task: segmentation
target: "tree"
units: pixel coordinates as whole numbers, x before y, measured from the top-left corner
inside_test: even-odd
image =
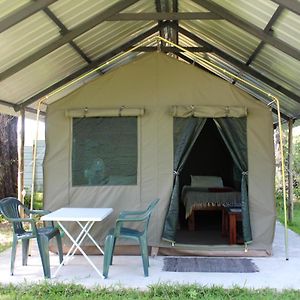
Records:
[[[18,159],[17,140],[17,117],[0,114],[0,199],[4,197],[17,195],[17,177],[18,167],[17,163]]]

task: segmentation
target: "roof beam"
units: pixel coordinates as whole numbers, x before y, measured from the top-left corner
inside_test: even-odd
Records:
[[[50,9],[46,7],[43,10],[46,14],[60,29],[60,33],[62,36],[69,32],[69,31],[65,26]],[[70,45],[82,58],[84,60],[88,63],[92,62],[91,61],[87,56],[74,41],[70,41],[69,43]]]
[[[192,59],[184,55],[184,53],[178,53],[180,54],[176,55],[186,62],[197,67],[198,68],[219,78],[222,78],[217,74],[215,73],[201,65]]]
[[[3,19],[0,23],[0,33],[6,30],[20,22],[34,14],[41,10],[45,8],[49,5],[57,1],[58,0],[35,0],[37,1],[32,1],[27,5],[22,8],[16,12],[9,15]]]
[[[162,11],[162,9],[161,0],[155,0],[155,4],[156,10],[157,13],[161,13]],[[165,37],[164,34],[164,27],[160,25],[162,25],[162,21],[159,21],[158,19],[158,26],[160,26],[160,28],[159,33],[160,37]],[[161,44],[163,44],[162,42]]]
[[[204,0],[191,0],[201,6],[215,13],[229,22],[242,29],[250,34],[271,45],[277,49],[285,53],[298,60],[300,60],[300,51],[287,43],[267,33],[263,30],[251,23],[243,19],[238,16],[233,14],[228,10],[227,10],[221,6],[210,1]]]
[[[265,34],[266,33],[269,33],[272,29],[272,27],[275,23],[279,17],[282,13],[283,12],[283,8],[280,6],[279,6],[274,13],[268,23],[264,29]],[[262,41],[260,43],[252,54],[249,58],[247,62],[245,63],[249,66],[258,54],[259,52],[263,47],[265,43],[266,42]]]
[[[162,46],[159,49],[159,50],[163,52],[178,53],[187,51],[190,52],[210,52],[212,48],[204,46],[200,47],[180,47],[185,49],[183,50],[176,47]],[[157,47],[152,46],[142,46],[144,47],[139,47],[134,50],[136,52],[154,52],[158,51],[158,49]]]
[[[153,20],[151,21],[170,20],[216,20],[223,19],[223,17],[211,12],[161,12],[157,11],[159,12],[147,13],[120,13],[115,15],[108,18],[107,21],[136,21],[140,20],[144,21],[148,21]]]
[[[178,20],[174,20],[173,22],[177,28],[175,30],[175,27],[172,28],[171,37],[172,37],[171,39],[175,44],[179,44],[179,40],[178,31],[177,29],[179,25]],[[174,13],[178,13],[178,0],[173,0],[173,11]]]
[[[14,108],[14,104],[8,102],[3,100],[0,100],[0,105],[6,106],[12,108]],[[26,113],[27,112],[36,114],[37,112],[37,110],[33,108],[28,107],[26,108],[25,109]],[[47,115],[44,112],[41,112],[39,113],[43,116]]]
[[[281,112],[280,113],[281,118],[287,121],[289,121],[290,119],[294,119]],[[272,112],[278,116],[278,110],[273,107],[271,107]],[[275,123],[278,124],[278,121]]]
[[[209,47],[211,47],[211,51],[228,62],[232,64],[241,70],[253,76],[266,84],[280,92],[285,95],[291,98],[297,102],[300,103],[300,96],[297,95],[285,88],[281,86],[267,77],[263,75],[259,72],[244,64],[235,58],[226,53],[197,36],[193,34],[187,30],[181,27],[178,28],[179,32],[189,38],[201,45]],[[172,24],[169,25],[172,26]]]
[[[96,68],[103,63],[109,60],[123,51],[127,51],[131,48],[137,43],[138,43],[159,31],[160,27],[157,25],[143,33],[124,44],[116,48],[109,53],[95,60],[88,65],[77,71],[68,76],[42,91],[38,93],[26,100],[22,102],[15,105],[14,106],[15,111],[19,111],[20,109],[25,107],[31,104],[66,84],[71,81],[92,70]],[[161,24],[164,25],[166,24]]]
[[[26,67],[43,57],[69,42],[70,42],[77,37],[98,25],[113,15],[125,9],[138,1],[139,0],[124,0],[118,2],[110,7],[104,11],[98,14],[82,24],[69,31],[64,35],[48,45],[29,56],[1,73],[0,76],[0,81],[1,81],[11,76]]]
[[[282,13],[284,9],[283,7],[279,6],[278,7],[274,13],[266,26],[265,25],[264,31],[267,33],[271,31],[272,30],[272,26],[274,25],[276,21]],[[262,49],[264,47],[265,43],[264,41],[261,41],[254,51],[250,56],[247,61],[246,64],[248,66],[251,64],[258,54]],[[240,70],[239,75],[240,75],[244,72]],[[233,84],[235,84],[236,80],[235,81],[234,79]]]
[[[15,106],[13,104],[4,100],[1,100],[0,98],[0,104],[6,106],[11,107]]]
[[[300,15],[300,3],[294,0],[272,0],[272,1],[281,6],[299,15]]]
[[[30,107],[26,107],[25,109],[25,113],[26,112],[34,114],[37,114],[37,109],[35,109]],[[39,114],[44,117],[46,116],[46,113],[42,111],[40,111]]]

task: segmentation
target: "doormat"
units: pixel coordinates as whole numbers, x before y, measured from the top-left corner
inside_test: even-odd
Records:
[[[251,259],[243,258],[227,258],[219,257],[221,258],[201,257],[164,257],[164,262],[163,271],[170,272],[210,272],[233,273],[248,273],[259,272],[258,267],[253,263]]]

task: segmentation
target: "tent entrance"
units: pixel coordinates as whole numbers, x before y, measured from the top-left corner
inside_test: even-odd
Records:
[[[235,186],[234,177],[234,163],[230,153],[219,132],[213,119],[208,118],[205,123],[188,156],[179,177],[179,191],[180,196],[179,207],[179,217],[178,228],[176,234],[176,242],[187,244],[203,244],[207,245],[224,244],[228,243],[227,237],[222,235],[222,207],[216,205],[209,206],[203,205],[203,207],[194,210],[188,218],[186,216],[186,208],[183,197],[183,187],[191,187],[191,176],[213,176],[222,178],[223,186],[234,190],[239,189],[239,186]]]
[[[231,117],[228,115],[221,117],[211,119],[202,117],[192,109],[192,112],[198,117],[175,117],[173,130],[174,138],[174,178],[173,189],[170,198],[169,208],[167,212],[162,236],[163,240],[178,243],[176,239],[177,230],[180,225],[179,210],[182,198],[184,201],[185,211],[185,216],[189,217],[192,211],[200,208],[214,206],[225,207],[239,204],[240,208],[238,211],[231,209],[227,215],[232,222],[230,228],[237,228],[233,224],[234,218],[231,217],[238,214],[242,222],[243,242],[247,244],[252,242],[248,195],[247,118],[245,117]],[[188,169],[187,164],[187,160],[191,160],[190,168],[197,166],[196,174],[206,174],[194,176],[189,169],[188,174],[192,180],[190,186],[183,186],[182,190],[179,188],[183,185],[181,182],[182,172],[184,168]],[[188,200],[183,194],[189,194]],[[217,172],[221,172],[221,176],[217,176]],[[224,182],[229,185],[224,187]],[[202,141],[203,136],[207,138]],[[222,142],[222,139],[225,144],[226,148]],[[228,188],[232,190],[223,190]]]

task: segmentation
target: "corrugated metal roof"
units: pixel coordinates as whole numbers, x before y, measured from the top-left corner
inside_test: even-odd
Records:
[[[89,60],[94,61],[143,33],[160,22],[155,18],[151,21],[103,21],[97,26],[71,40],[66,38],[65,45],[33,63],[20,71],[0,82],[0,100],[16,103],[34,95],[86,65]],[[59,0],[49,6],[50,10],[62,24],[58,25],[48,16],[44,2],[40,2],[41,10],[26,19],[15,24],[10,28],[0,33],[0,73],[12,67],[38,51],[46,47],[55,41],[64,39],[66,32],[60,32],[59,26],[74,31],[95,16],[110,9],[113,5],[126,4],[125,0]],[[245,64],[255,51],[261,40],[253,35],[231,23],[229,17],[228,20],[220,19],[178,20],[178,25],[224,52],[222,56],[219,52],[199,52],[195,55],[185,52],[185,56],[193,60],[228,81],[232,81],[229,77],[200,59],[205,58],[218,66],[239,75],[241,66],[236,67],[235,59]],[[291,96],[291,98],[278,92],[265,83],[245,73],[241,76],[280,97],[285,113],[289,115],[300,116],[300,99],[296,95],[300,96],[300,61],[277,49],[276,42],[271,47],[266,38],[266,43],[254,58],[249,67],[265,76],[266,81],[271,80],[275,83],[281,85],[280,90]],[[250,24],[262,32],[279,6],[275,2],[267,0],[210,0],[209,4],[218,5],[220,10],[225,9],[246,24]],[[274,23],[269,34],[295,48],[300,50],[299,30],[300,26],[300,16],[284,8],[280,16]],[[140,0],[119,13],[154,13],[160,5],[162,12],[172,12],[176,7],[172,0],[161,0],[157,2],[153,0]],[[34,3],[28,0],[1,0],[0,5],[0,30],[2,21],[8,16],[12,16]],[[190,0],[179,0],[178,5],[179,13],[190,12],[206,13],[208,10]],[[134,52],[106,68],[105,72],[117,67],[134,59],[143,53]],[[201,46],[191,38],[179,33],[178,38],[180,46],[193,47]],[[171,38],[176,36],[174,28],[170,29],[167,22],[161,32],[164,37]],[[92,75],[77,83],[77,87],[88,81],[96,75]],[[266,101],[261,94],[256,94],[257,98]],[[61,93],[61,96],[74,88],[72,87]],[[255,95],[255,91],[247,88],[249,93]],[[247,89],[242,84],[236,83],[243,89]],[[157,44],[152,42],[152,46]]]
[[[191,21],[180,21],[180,25],[184,28],[194,33],[215,46],[229,53],[236,58],[244,62],[246,62],[251,54],[255,49],[258,45],[260,41],[256,38],[235,26],[226,21],[222,20],[195,20]],[[179,2],[179,11],[184,12],[193,12],[197,11],[202,12],[207,12],[207,10],[196,4],[190,1],[185,0]]]
[[[292,117],[293,115],[297,117],[300,111],[300,104],[292,100],[288,97],[279,92],[275,89],[270,87],[252,76],[243,73],[242,78],[260,88],[271,95],[277,97],[280,103],[281,109],[282,112],[288,116]],[[271,98],[267,97],[267,96],[262,94],[258,91],[242,83],[237,82],[235,85],[239,87],[242,86],[244,90],[251,91],[251,94],[265,103],[268,104],[272,101]],[[272,107],[276,108],[275,102],[274,104],[273,102]]]
[[[278,5],[271,1],[261,0],[211,0],[214,2],[225,8],[238,16],[251,23],[263,29],[264,29],[270,19],[274,13],[278,6]]]
[[[212,20],[200,20],[198,21],[184,21],[180,22],[181,26],[186,29],[193,32],[208,42],[222,50],[228,53],[237,59],[241,61],[246,62],[251,54],[255,50],[259,43],[258,39],[247,33],[235,26],[223,20],[214,21]]]
[[[116,3],[121,1],[115,0],[83,0],[79,1],[69,0],[61,0],[56,2],[49,6],[51,10],[69,30],[89,19],[99,13],[104,11],[111,6]]]
[[[22,8],[27,4],[31,2],[31,0],[20,0],[16,1],[8,0],[1,0],[0,3],[0,21],[4,18]]]
[[[54,40],[59,36],[60,36],[59,29],[43,12],[39,12],[19,23],[0,34],[0,72],[10,67],[40,49],[47,44]]]
[[[300,96],[300,87],[299,83],[300,73],[300,62],[293,58],[285,54],[271,46],[266,45],[259,53],[252,65],[252,67],[286,88]]]
[[[125,43],[129,40],[135,37],[155,25],[154,21],[140,21],[136,22],[128,21],[118,21],[116,22],[104,22],[76,39],[75,40],[79,47],[84,51],[86,55],[93,60],[102,55]]]
[[[69,45],[65,45],[26,68],[1,82],[0,89],[0,99],[5,99],[14,103],[16,103],[23,99],[25,99],[39,91],[40,91],[68,75],[81,68],[86,64],[82,59]]]
[[[183,1],[178,1],[178,11],[181,12],[208,12],[208,10],[202,7],[191,1],[187,0],[181,0]]]
[[[192,47],[197,47],[200,45],[191,39],[180,33],[179,32],[178,37],[179,45],[183,46]]]
[[[151,12],[156,12],[156,9],[155,0],[153,1],[145,0],[141,0],[134,4],[132,5],[126,9],[121,12],[124,13],[135,13],[144,12],[142,13]]]
[[[273,24],[274,35],[294,47],[300,50],[300,20],[299,16],[287,10],[284,10],[283,12],[274,25]]]

